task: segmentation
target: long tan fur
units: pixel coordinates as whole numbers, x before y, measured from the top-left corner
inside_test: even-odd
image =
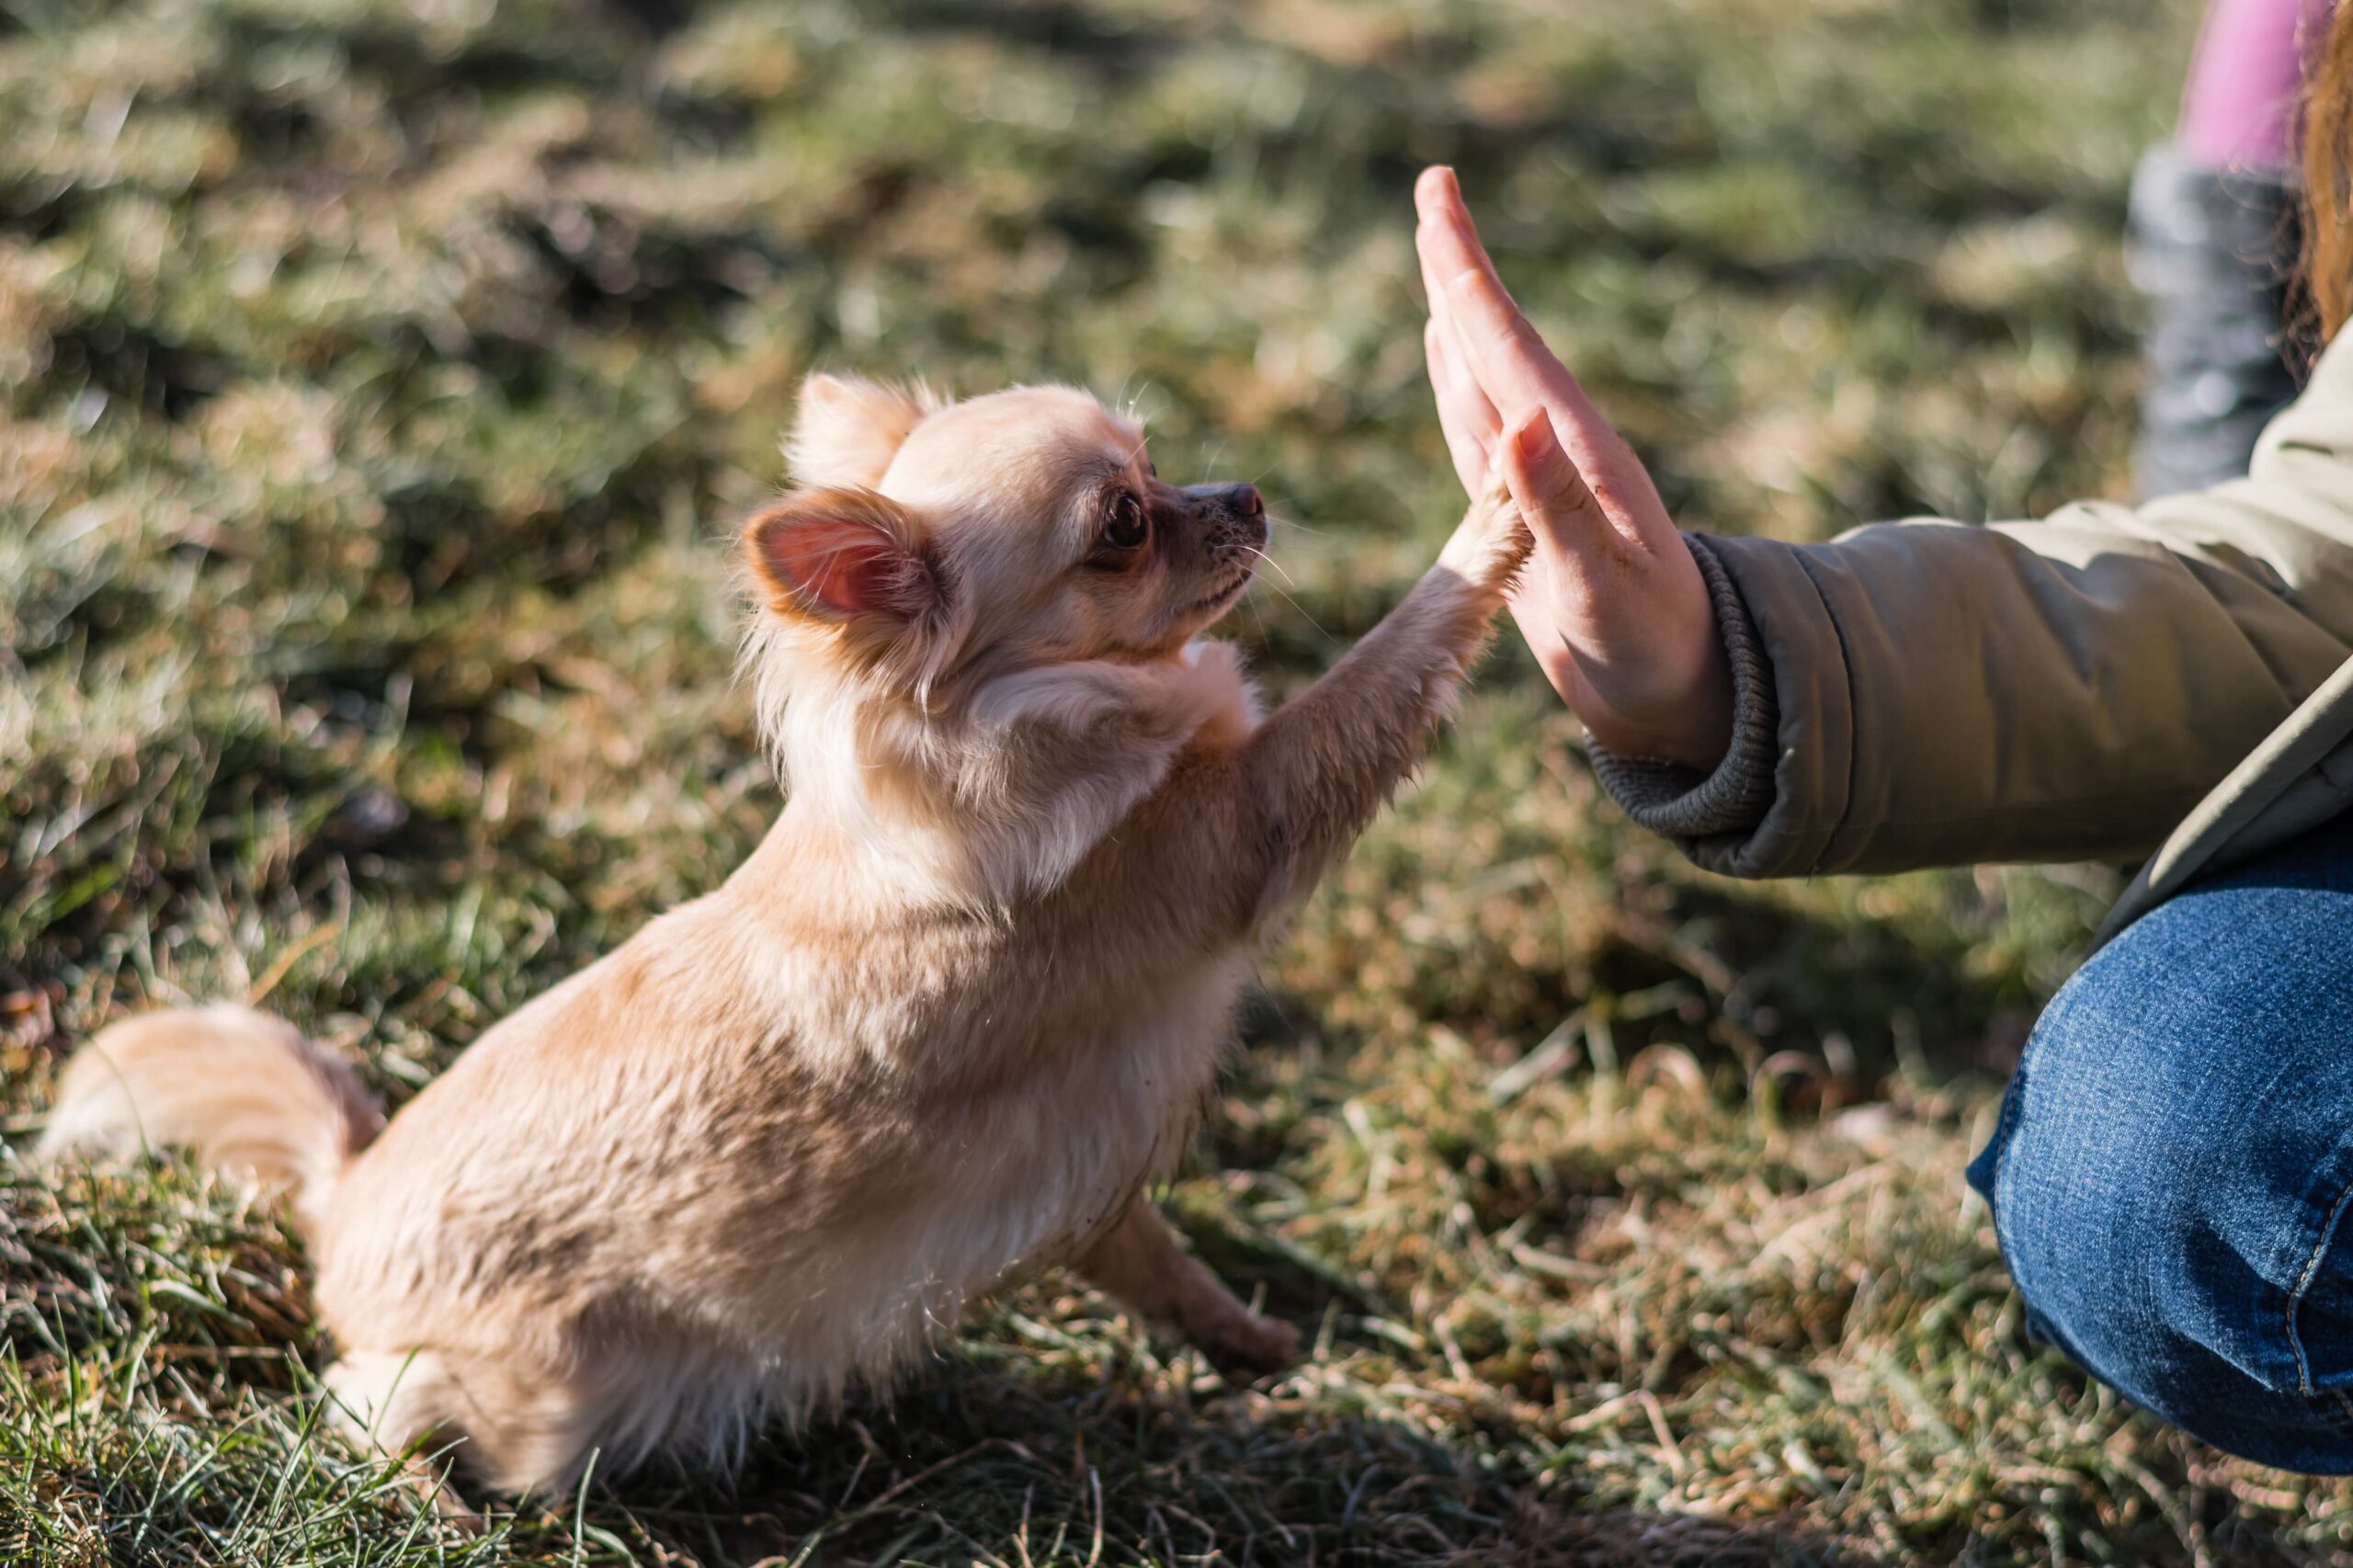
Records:
[[[134,1153],[176,1145],[192,1148],[206,1164],[244,1171],[265,1186],[283,1191],[305,1227],[320,1221],[347,1163],[383,1126],[382,1111],[346,1062],[282,1021],[249,1008],[224,1005],[142,1016],[109,1027],[69,1062],[40,1149],[40,1157],[56,1159],[69,1153]]]
[[[752,519],[744,537],[756,610],[745,654],[789,799],[768,836],[720,890],[656,918],[620,949],[500,1022],[369,1141],[373,1116],[342,1066],[283,1026],[245,1012],[167,1013],[112,1028],[70,1066],[51,1129],[52,1151],[180,1142],[289,1187],[319,1259],[318,1303],[342,1353],[329,1381],[349,1420],[393,1449],[432,1433],[464,1438],[460,1458],[498,1489],[561,1488],[596,1451],[603,1472],[664,1447],[729,1455],[756,1421],[830,1403],[853,1378],[882,1379],[991,1290],[1064,1262],[1232,1367],[1272,1369],[1294,1352],[1293,1328],[1250,1312],[1181,1248],[1142,1193],[1172,1169],[1207,1097],[1256,948],[1385,801],[1450,701],[1527,548],[1527,532],[1499,493],[1478,504],[1404,602],[1305,694],[1266,719],[1232,649],[1199,636],[1246,586],[1267,540],[1263,509],[1248,486],[1178,490],[1152,473],[1140,430],[1079,392],[1040,387],[941,406],[871,385],[819,378],[796,453],[808,483]]]

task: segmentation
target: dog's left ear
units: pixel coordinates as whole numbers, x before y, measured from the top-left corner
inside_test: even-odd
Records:
[[[908,626],[929,619],[946,607],[946,585],[937,561],[915,519],[899,504],[870,491],[849,487],[795,492],[755,515],[745,528],[745,548],[752,572],[776,611],[835,622],[884,621]]]
[[[817,372],[807,376],[801,390],[794,426],[785,449],[795,484],[807,487],[841,485],[871,486],[878,483],[914,426],[940,405],[940,401],[921,386],[909,389],[857,377]]]

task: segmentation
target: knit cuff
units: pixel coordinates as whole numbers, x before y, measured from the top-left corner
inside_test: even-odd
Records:
[[[1748,613],[1728,572],[1701,538],[1684,536],[1707,585],[1731,671],[1733,691],[1733,737],[1727,754],[1711,773],[1662,761],[1620,756],[1588,742],[1589,759],[1602,786],[1638,825],[1681,841],[1750,832],[1764,821],[1775,801],[1779,718],[1771,669]]]

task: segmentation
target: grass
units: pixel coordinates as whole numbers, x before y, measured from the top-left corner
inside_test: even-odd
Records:
[[[2186,0],[1595,0],[1570,9],[1442,0],[1088,0],[608,6],[535,0],[225,0],[216,5],[0,0],[0,1561],[40,1564],[909,1563],[2346,1563],[2353,1490],[2234,1463],[2136,1415],[2025,1336],[1984,1217],[1960,1180],[2029,1020],[2080,954],[2117,877],[2085,868],[1750,888],[1697,875],[1597,796],[1567,721],[1520,657],[1494,663],[1460,730],[1268,960],[1227,1093],[1168,1201],[1205,1255],[1310,1333],[1314,1353],[1278,1381],[1236,1389],[1058,1278],[999,1302],[903,1390],[763,1448],[739,1479],[641,1473],[454,1535],[378,1469],[308,1434],[318,1341],[297,1245],[272,1219],[181,1169],[45,1176],[21,1162],[63,1054],[111,1016],[154,1002],[251,994],[355,1052],[397,1100],[497,1017],[736,863],[778,803],[730,670],[729,524],[773,485],[796,378],[819,362],[977,389],[1051,375],[1139,402],[1165,472],[1257,479],[1278,501],[1289,589],[1266,589],[1233,623],[1277,689],[1299,684],[1395,599],[1460,507],[1420,381],[1406,187],[1424,161],[1457,163],[1522,297],[1645,450],[1687,522],[1804,539],[1887,514],[2023,515],[2123,484],[2137,322],[2116,243],[2131,159],[2162,131],[2195,17]]]

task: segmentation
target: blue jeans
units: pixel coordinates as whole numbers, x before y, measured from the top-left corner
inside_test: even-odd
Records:
[[[1970,1166],[1969,1180],[1992,1203],[1997,1237],[2034,1331],[2128,1398],[2218,1448],[2285,1469],[2353,1474],[2353,819],[2340,819],[2163,904],[2102,949],[2053,1001],[2032,1035],[1989,1145]]]

